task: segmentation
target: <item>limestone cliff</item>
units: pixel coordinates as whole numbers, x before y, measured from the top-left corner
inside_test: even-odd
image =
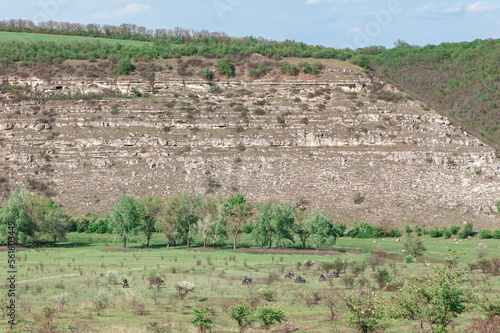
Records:
[[[219,79],[211,83],[195,75],[186,78],[178,77],[172,72],[157,72],[153,81],[135,77],[105,78],[59,77],[48,80],[37,77],[5,76],[2,81],[25,88],[27,98],[17,98],[10,92],[0,95],[0,190],[5,198],[9,188],[25,188],[50,194],[73,215],[90,211],[106,214],[121,193],[139,197],[150,194],[166,197],[186,191],[229,194],[240,192],[253,202],[274,198],[285,202],[323,209],[336,219],[388,223],[460,224],[464,221],[475,221],[490,227],[499,221],[494,204],[500,197],[500,165],[493,150],[421,103],[406,96],[394,102],[378,98],[371,78],[353,65],[327,67],[319,76],[286,77],[275,73],[256,81],[242,75],[230,79]],[[34,96],[73,95],[78,92],[82,99],[38,99]],[[84,99],[88,94],[121,95],[100,99]],[[386,84],[383,90],[393,94],[401,94]],[[129,99],[123,95],[144,95]]]

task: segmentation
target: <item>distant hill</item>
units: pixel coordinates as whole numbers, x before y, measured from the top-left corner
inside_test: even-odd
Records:
[[[500,45],[500,39],[490,39],[488,40],[476,40],[472,42],[447,43],[417,47],[402,43],[399,46],[370,57],[370,66],[378,76],[388,79],[401,89],[424,101],[434,108],[467,128],[475,134],[481,137],[498,150],[500,146]]]

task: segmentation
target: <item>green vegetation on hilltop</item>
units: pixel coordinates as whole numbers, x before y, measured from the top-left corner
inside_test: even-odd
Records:
[[[65,42],[69,43],[74,42],[90,42],[99,41],[103,43],[115,44],[119,44],[129,46],[133,46],[140,47],[149,43],[147,42],[128,40],[122,40],[101,38],[85,37],[76,36],[58,35],[39,34],[33,33],[26,33],[10,32],[0,31],[0,41],[5,42],[9,41],[26,42],[59,42],[57,43]]]
[[[484,137],[496,148],[500,148],[500,40],[489,39],[458,43],[443,43],[439,45],[430,45],[423,47],[411,46],[405,43],[401,43],[395,48],[388,50],[369,48],[358,51],[367,53],[370,58],[370,66],[378,76],[386,77],[401,89],[426,102],[440,112],[451,118],[460,122],[471,131]]]

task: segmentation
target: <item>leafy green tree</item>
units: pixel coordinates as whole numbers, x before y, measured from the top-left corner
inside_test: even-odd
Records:
[[[219,231],[218,224],[220,216],[219,211],[217,205],[217,201],[209,197],[204,197],[203,200],[202,205],[199,210],[199,217],[197,224],[197,230],[203,242],[203,247],[206,248],[206,244],[209,238],[215,238],[213,234]]]
[[[235,68],[228,58],[223,58],[218,60],[219,69],[219,73],[227,76],[228,77],[234,77],[235,75]]]
[[[424,251],[426,251],[426,249],[423,243],[423,241],[420,237],[413,233],[406,233],[408,234],[404,237],[403,244],[406,252],[414,258],[420,256],[422,256]]]
[[[37,241],[43,231],[43,225],[45,221],[45,215],[47,211],[51,204],[51,200],[48,198],[41,197],[34,195],[27,195],[23,200],[21,205],[19,230],[27,235],[31,238],[32,243],[31,244],[33,248],[35,241]]]
[[[192,238],[196,233],[197,224],[199,217],[199,210],[202,205],[202,199],[201,195],[192,193],[184,193],[179,196],[180,200],[180,208],[181,214],[179,215],[180,219],[177,225],[178,232],[177,236],[179,240],[183,242],[185,241],[188,247],[190,247],[190,242]]]
[[[164,208],[165,201],[160,197],[149,195],[139,200],[141,215],[141,221],[140,223],[142,232],[146,235],[147,241],[147,247],[149,247],[151,235],[156,231],[155,227],[160,216]]]
[[[117,201],[114,206],[110,211],[111,218],[109,227],[123,242],[123,246],[125,249],[127,241],[131,240],[137,235],[141,228],[140,223],[141,219],[140,204],[136,199],[126,195],[122,195]]]
[[[313,241],[316,247],[316,250],[319,250],[320,245],[331,245],[335,244],[337,236],[340,236],[338,231],[333,224],[330,218],[328,217],[322,212],[316,210],[312,210],[309,214],[305,222],[309,233],[310,234],[309,238]]]
[[[14,231],[14,236],[17,241],[24,244],[24,240],[27,236],[18,229],[20,225],[23,217],[21,213],[23,199],[30,194],[25,190],[15,190],[11,191],[9,199],[5,203],[0,209],[0,244],[7,244],[9,235],[9,222],[13,221],[16,227]]]
[[[377,299],[377,295],[372,290],[365,288],[356,290],[349,294],[341,293],[337,293],[337,295],[343,302],[347,310],[346,315],[349,324],[359,332],[366,333],[380,331],[384,330],[388,325],[387,317],[385,313],[385,308],[381,306]]]
[[[355,64],[360,67],[364,69],[364,70],[368,70],[369,68],[370,62],[369,58],[364,55],[359,55],[355,57],[354,58]]]
[[[128,75],[133,71],[135,67],[134,66],[130,60],[126,58],[119,60],[117,67],[115,71],[117,75]]]
[[[294,225],[293,228],[294,233],[298,236],[303,247],[303,249],[306,249],[306,244],[307,240],[310,236],[310,231],[307,224],[306,223],[306,219],[308,214],[305,209],[306,208],[300,208],[297,212]]]
[[[177,229],[178,220],[179,222],[183,213],[183,210],[180,197],[170,197],[166,202],[163,209],[160,214],[160,218],[157,222],[156,226],[159,231],[165,233],[167,245],[167,249],[169,248],[172,241],[175,241],[175,232]]]
[[[217,194],[214,199],[217,212],[217,217],[215,223],[211,225],[211,230],[209,234],[209,238],[213,244],[213,248],[215,248],[216,242],[225,240],[227,237],[227,225],[226,218],[224,214],[224,208],[227,200],[223,195]]]
[[[46,210],[42,227],[42,230],[47,233],[51,236],[53,240],[53,244],[55,245],[57,240],[66,240],[66,232],[69,227],[69,222],[67,217],[61,206],[51,200],[46,206]]]
[[[379,289],[382,289],[386,287],[391,281],[392,280],[391,275],[389,271],[386,267],[382,268],[377,267],[374,276],[375,281],[379,284]]]
[[[243,226],[246,221],[252,214],[252,210],[251,206],[245,199],[242,194],[238,194],[228,198],[223,208],[225,217],[228,225],[228,233],[233,239],[233,249],[236,250],[237,238]]]
[[[195,326],[199,328],[200,332],[207,332],[211,327],[213,323],[214,311],[211,307],[207,306],[203,306],[205,307],[195,307],[193,308],[194,320],[190,322]]]
[[[229,313],[230,317],[238,323],[239,333],[243,332],[246,328],[250,326],[255,319],[253,312],[253,308],[250,304],[250,302],[239,302],[229,308]]]
[[[294,222],[296,212],[294,207],[287,204],[270,201],[262,206],[257,217],[255,225],[252,232],[252,236],[262,245],[268,243],[270,249],[272,246],[272,242],[276,241],[277,246],[282,244],[283,240],[288,239],[293,241],[292,229]]]
[[[270,326],[276,323],[281,323],[285,319],[285,315],[283,310],[277,306],[271,305],[261,306],[261,307],[257,308],[255,315],[258,321],[262,323],[266,330],[269,330]]]
[[[448,332],[448,326],[454,318],[468,309],[472,303],[472,293],[465,290],[463,286],[468,280],[465,276],[466,272],[458,269],[456,266],[460,257],[458,253],[449,247],[447,264],[440,268],[431,265],[435,275],[432,279],[425,275],[414,277],[405,283],[401,289],[392,297],[388,306],[394,317],[403,320],[415,322],[422,330],[429,330],[433,332]]]

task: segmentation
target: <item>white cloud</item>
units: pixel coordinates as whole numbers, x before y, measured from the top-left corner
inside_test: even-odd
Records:
[[[462,9],[464,5],[464,3],[462,2],[458,2],[460,3],[457,3],[453,6],[449,7],[444,10],[444,13],[459,13]]]
[[[490,3],[482,2],[479,1],[474,3],[467,6],[467,11],[470,13],[478,13],[495,10],[499,8],[500,6],[499,4]]]
[[[441,3],[436,3],[432,2],[416,10],[416,13],[419,17],[427,19],[462,19],[465,13],[464,6],[465,6],[464,2],[457,2],[452,5],[448,6]]]
[[[420,12],[426,12],[434,8],[435,8],[435,7],[434,3],[431,3],[427,5],[422,7],[419,9],[417,10]]]
[[[355,28],[352,28],[348,30],[348,34],[354,34],[362,31],[362,28],[358,27],[353,27]]]
[[[304,3],[307,5],[311,5],[323,3],[341,2],[354,2],[359,0],[308,0]]]
[[[137,3],[131,3],[122,8],[110,12],[106,11],[99,12],[92,15],[92,18],[97,19],[104,19],[102,20],[111,19],[122,18],[134,15],[140,12],[146,11],[150,9],[150,5],[148,5]]]

